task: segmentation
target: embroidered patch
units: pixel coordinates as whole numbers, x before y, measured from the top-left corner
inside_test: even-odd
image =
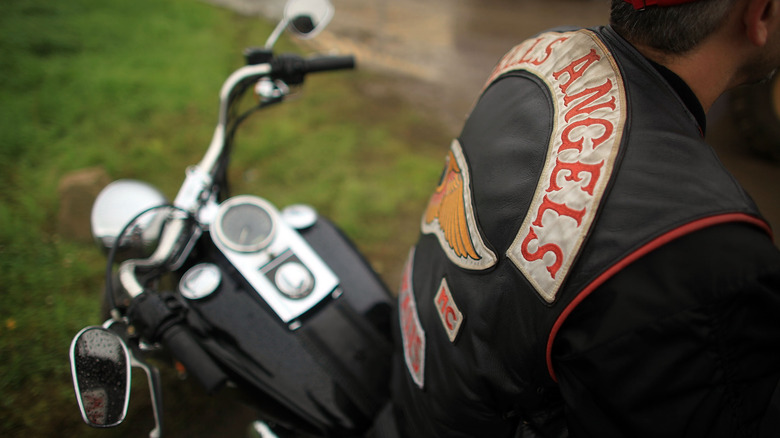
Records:
[[[508,251],[507,255],[534,286],[542,298],[548,302],[553,302],[582,246],[595,217],[613,171],[621,140],[625,116],[625,92],[622,76],[614,60],[599,39],[592,32],[584,30],[566,33],[547,33],[521,44],[508,53],[497,66],[487,84],[509,71],[524,70],[533,74],[546,83],[553,97],[555,119],[546,159],[531,205],[519,231]]]
[[[454,342],[459,332],[463,320],[463,316],[456,304],[452,296],[448,285],[446,279],[443,279],[434,298],[434,303],[445,330],[451,342]]]
[[[496,263],[496,256],[484,243],[478,230],[471,198],[471,187],[467,164],[459,142],[455,139],[447,156],[445,170],[440,183],[431,197],[422,219],[421,228],[423,233],[436,235],[442,248],[449,259],[456,265],[467,269],[478,270],[487,269]]]
[[[425,347],[426,338],[419,317],[413,290],[412,280],[414,253],[413,249],[409,256],[403,274],[399,294],[399,315],[404,355],[407,368],[414,382],[422,389],[424,385]]]

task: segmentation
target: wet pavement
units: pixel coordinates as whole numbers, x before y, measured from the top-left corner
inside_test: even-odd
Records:
[[[607,20],[607,5],[604,0],[427,0],[423,2],[410,0],[334,0],[336,13],[331,24],[323,35],[316,37],[317,43],[356,55],[359,67],[386,72],[396,76],[395,91],[409,99],[417,107],[435,111],[453,132],[457,132],[486,78],[500,57],[516,44],[528,37],[549,28],[563,25],[574,26],[594,26]]]

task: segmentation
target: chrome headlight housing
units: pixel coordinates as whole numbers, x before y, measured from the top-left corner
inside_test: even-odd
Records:
[[[157,244],[166,216],[165,211],[152,208],[168,204],[167,200],[161,192],[151,185],[141,181],[124,179],[116,181],[110,184],[103,189],[95,200],[91,213],[91,228],[93,237],[100,248],[107,253],[116,246],[121,259],[148,255]],[[117,240],[124,229],[124,234],[118,243]]]

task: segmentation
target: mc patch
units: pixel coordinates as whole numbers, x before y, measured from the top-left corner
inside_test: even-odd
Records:
[[[443,279],[434,298],[434,303],[444,328],[447,333],[450,342],[454,342],[458,334],[464,318],[457,306],[453,298],[448,285],[446,279]]]

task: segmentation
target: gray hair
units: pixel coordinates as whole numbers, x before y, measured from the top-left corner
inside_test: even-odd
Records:
[[[650,6],[643,10],[635,10],[631,4],[623,0],[612,0],[610,23],[615,30],[622,36],[633,43],[646,45],[669,55],[681,55],[691,50],[721,25],[737,0],[699,0],[679,5],[667,7]]]

